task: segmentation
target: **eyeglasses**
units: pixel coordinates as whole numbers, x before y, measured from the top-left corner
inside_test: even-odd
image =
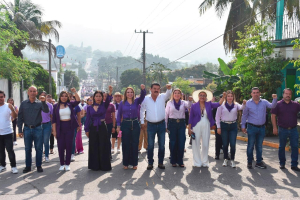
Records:
[[[206,97],[206,95],[199,95],[199,97]]]

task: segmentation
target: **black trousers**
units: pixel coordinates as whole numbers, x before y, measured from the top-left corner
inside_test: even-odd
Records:
[[[5,163],[6,158],[5,149],[7,150],[10,162],[11,167],[16,167],[16,164],[15,153],[13,149],[13,133],[9,134],[3,135],[0,135],[0,162],[1,166],[5,167],[6,165],[6,161]]]
[[[219,158],[220,153],[221,148],[222,150],[222,139],[221,134],[220,136],[217,132],[217,129],[215,129],[215,156],[218,156]]]
[[[54,149],[54,136],[51,132],[50,139],[50,149]]]
[[[17,123],[17,119],[15,119],[12,121],[13,129],[13,137],[14,135],[13,141],[15,142],[17,138],[16,135],[16,129]]]

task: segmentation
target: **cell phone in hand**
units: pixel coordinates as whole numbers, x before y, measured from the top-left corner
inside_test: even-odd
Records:
[[[192,133],[191,136],[192,139],[195,140],[195,133]]]

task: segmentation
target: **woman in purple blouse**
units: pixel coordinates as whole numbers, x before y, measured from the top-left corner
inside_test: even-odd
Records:
[[[193,166],[198,167],[209,167],[208,153],[209,147],[210,133],[210,129],[213,129],[215,122],[213,118],[212,109],[220,106],[223,102],[225,97],[226,97],[226,93],[224,92],[222,97],[218,103],[212,103],[211,101],[213,97],[212,92],[205,90],[200,90],[193,92],[193,97],[196,102],[198,98],[199,100],[198,102],[193,104],[190,110],[190,114],[188,131],[190,136],[195,137],[192,141],[193,159]],[[200,154],[200,140],[202,145],[202,151]]]
[[[74,108],[80,103],[80,98],[77,93],[75,87],[70,90],[75,93],[75,97],[76,101],[70,102],[69,96],[66,91],[62,91],[60,94],[58,103],[54,105],[53,109],[52,124],[52,128],[53,134],[57,139],[57,143],[59,154],[60,162],[60,166],[59,170],[61,171],[65,170],[70,172],[70,163],[71,157],[72,145],[74,134],[74,130],[79,127],[78,121],[75,116]]]
[[[87,107],[87,115],[84,128],[87,136],[89,139],[88,165],[88,168],[92,170],[97,170],[108,171],[112,169],[110,159],[111,152],[110,148],[110,139],[108,135],[107,127],[105,121],[105,117],[107,109],[112,99],[112,95],[113,87],[109,85],[109,93],[105,102],[103,102],[103,93],[100,91],[96,91],[93,96],[93,105]]]
[[[119,104],[117,120],[117,132],[119,132],[121,127],[122,135],[122,141],[123,163],[124,169],[128,169],[128,165],[132,165],[135,170],[137,169],[138,161],[138,146],[139,142],[140,126],[138,118],[138,106],[142,103],[144,99],[146,94],[145,85],[141,84],[141,93],[139,98],[135,98],[134,89],[128,86],[124,93],[124,100]],[[123,120],[121,125],[121,119]]]

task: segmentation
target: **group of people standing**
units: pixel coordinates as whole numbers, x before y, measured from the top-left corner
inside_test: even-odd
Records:
[[[108,171],[112,169],[111,162],[115,147],[115,141],[117,140],[117,153],[120,153],[120,145],[122,141],[122,163],[125,170],[131,167],[136,170],[138,166],[138,155],[144,139],[144,147],[147,151],[148,163],[147,170],[153,169],[154,161],[154,145],[156,134],[158,139],[158,168],[165,169],[164,161],[165,151],[165,134],[169,132],[170,160],[172,167],[185,167],[183,160],[185,149],[186,133],[186,123],[188,127],[188,134],[192,139],[193,167],[209,167],[208,150],[209,152],[210,131],[215,129],[217,134],[221,136],[223,146],[224,158],[223,166],[226,167],[231,159],[231,167],[235,168],[236,141],[238,129],[237,123],[238,111],[243,109],[242,122],[242,131],[248,134],[248,144],[247,149],[248,169],[252,167],[254,145],[256,150],[256,162],[255,167],[265,169],[266,165],[262,160],[262,144],[264,137],[267,108],[271,108],[274,134],[279,134],[280,141],[279,156],[281,169],[285,169],[285,157],[284,148],[288,137],[290,137],[292,149],[292,163],[291,168],[296,171],[300,171],[298,167],[298,149],[295,141],[298,141],[297,122],[297,114],[300,110],[300,104],[291,100],[292,90],[284,89],[283,99],[277,103],[277,94],[272,94],[273,99],[272,103],[260,98],[259,88],[252,88],[251,97],[248,101],[244,100],[242,105],[236,103],[233,91],[223,92],[219,102],[214,102],[212,93],[206,90],[197,90],[184,102],[182,90],[177,88],[172,91],[170,84],[166,85],[166,93],[160,93],[161,85],[153,82],[150,89],[150,94],[146,95],[145,84],[140,86],[141,91],[138,98],[133,87],[127,87],[123,96],[118,92],[112,95],[113,87],[109,85],[108,92],[96,91],[92,97],[87,99],[87,104],[82,101],[74,88],[71,89],[72,94],[65,91],[61,92],[57,103],[53,105],[45,100],[47,96],[44,91],[37,100],[37,87],[31,86],[28,90],[29,99],[22,102],[19,110],[10,103],[4,103],[5,93],[0,90],[0,115],[5,120],[0,120],[0,171],[5,171],[5,155],[4,148],[7,149],[13,173],[18,173],[13,148],[14,135],[12,122],[18,117],[19,137],[24,137],[26,160],[26,166],[22,173],[31,172],[32,146],[33,142],[36,152],[36,166],[38,172],[43,172],[42,165],[43,144],[45,151],[45,162],[49,162],[49,141],[52,134],[57,140],[60,163],[60,170],[70,171],[70,163],[73,159],[74,152],[83,153],[81,134],[82,126],[84,126],[85,134],[89,138],[88,153],[88,168],[92,170],[99,170]],[[187,111],[189,111],[188,124],[186,118]],[[230,157],[228,151],[230,143]],[[278,117],[278,130],[276,116]]]

